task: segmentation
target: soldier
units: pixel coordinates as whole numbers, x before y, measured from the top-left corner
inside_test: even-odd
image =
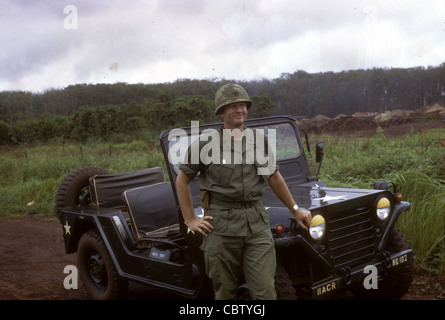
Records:
[[[180,164],[180,171],[176,182],[178,197],[185,223],[191,231],[201,233],[204,237],[201,248],[203,249],[207,275],[213,280],[216,299],[235,299],[241,270],[243,272],[252,299],[276,299],[274,280],[276,265],[275,249],[270,227],[269,217],[261,201],[264,184],[267,182],[276,195],[289,209],[301,227],[307,230],[310,224],[311,216],[309,211],[298,207],[276,165],[269,174],[258,174],[258,162],[248,163],[244,153],[240,164],[235,164],[223,158],[224,143],[220,143],[221,162],[217,163],[204,164],[201,158],[198,164],[187,160]],[[247,150],[244,134],[245,130],[244,123],[252,103],[245,89],[236,84],[225,84],[218,89],[215,96],[215,113],[223,118],[223,127],[219,130],[220,136],[230,135],[229,142],[241,139],[243,153]],[[199,218],[195,217],[193,209],[189,184],[200,171],[199,184],[205,216]],[[265,143],[267,151],[269,147],[267,140],[262,142],[257,139],[254,144]],[[204,143],[198,139],[199,147],[201,151]],[[229,151],[233,157],[234,150],[233,146]],[[186,157],[190,160],[191,152]]]

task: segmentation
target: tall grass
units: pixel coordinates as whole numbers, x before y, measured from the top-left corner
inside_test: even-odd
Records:
[[[445,148],[439,143],[438,138],[445,138],[445,127],[416,133],[412,132],[396,138],[387,138],[379,128],[372,137],[358,137],[342,135],[319,135],[311,138],[312,141],[324,141],[325,155],[320,177],[328,186],[339,187],[370,188],[373,181],[382,180],[395,182],[404,199],[412,204],[410,210],[402,214],[397,223],[398,228],[404,233],[414,252],[417,267],[443,274],[445,270]],[[136,140],[129,143],[108,143],[90,142],[84,145],[74,144],[53,143],[49,145],[0,149],[0,217],[21,217],[33,214],[54,219],[54,201],[57,189],[63,178],[73,170],[83,166],[94,165],[105,169],[112,173],[135,170],[148,167],[161,166],[166,170],[159,143],[147,143],[140,140]],[[312,157],[308,157],[312,172],[316,172],[317,165]]]
[[[158,145],[137,140],[128,143],[115,144],[101,143],[89,143],[85,145],[73,144],[55,144],[30,147],[8,148],[0,150],[0,176],[1,180],[0,189],[1,194],[0,201],[0,216],[9,217],[20,217],[32,214],[48,217],[52,217],[54,213],[54,201],[57,190],[63,178],[72,171],[83,166],[97,166],[105,169],[112,173],[135,170],[155,166],[162,166],[166,171],[162,153]]]
[[[439,142],[439,138],[445,138],[445,127],[416,133],[412,132],[396,138],[387,138],[382,130],[378,129],[373,137],[362,137],[327,135],[320,135],[315,138],[324,142],[325,155],[320,177],[328,186],[345,187],[371,188],[372,182],[380,180],[385,181],[393,181],[397,187],[397,191],[402,193],[404,200],[410,202],[412,208],[400,216],[396,226],[403,232],[414,251],[417,267],[441,274],[445,273],[445,149]]]

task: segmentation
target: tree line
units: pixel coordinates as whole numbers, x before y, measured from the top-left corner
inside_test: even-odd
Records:
[[[230,81],[239,83],[246,88],[254,103],[249,116],[265,116],[275,114],[289,114],[299,117],[311,117],[322,114],[332,117],[342,113],[348,115],[358,112],[380,112],[398,109],[417,109],[423,106],[445,103],[445,62],[437,67],[428,67],[357,70],[338,72],[309,73],[302,71],[283,74],[278,78],[252,81],[218,80],[200,80],[180,79],[172,83],[150,84],[80,84],[69,86],[63,89],[51,89],[41,93],[35,93],[20,91],[0,91],[0,144],[25,143],[36,141],[45,141],[57,137],[79,141],[85,141],[90,138],[107,139],[121,135],[133,135],[145,130],[153,131],[190,124],[191,120],[210,122],[219,120],[213,113],[215,92],[219,86]]]
[[[56,139],[84,143],[91,139],[96,140],[122,142],[136,139],[153,140],[158,138],[161,131],[170,128],[190,126],[191,121],[198,121],[202,123],[216,122],[221,120],[214,113],[214,102],[199,95],[177,97],[165,91],[159,91],[155,99],[151,99],[142,103],[131,102],[119,105],[112,104],[93,106],[88,105],[77,108],[72,114],[66,115],[55,114],[46,112],[24,120],[19,120],[14,124],[10,125],[4,121],[0,121],[0,145],[10,145],[27,144],[37,142],[46,142]],[[252,96],[251,98],[257,107],[253,111],[253,115],[258,117],[272,115],[270,111],[274,106],[267,94],[260,96]]]

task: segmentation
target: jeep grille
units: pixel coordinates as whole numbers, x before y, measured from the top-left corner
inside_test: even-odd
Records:
[[[345,265],[353,267],[373,258],[375,253],[374,236],[374,230],[372,222],[370,218],[370,212],[368,206],[351,211],[341,212],[333,216],[327,221],[328,233],[328,244],[331,260],[335,269]]]

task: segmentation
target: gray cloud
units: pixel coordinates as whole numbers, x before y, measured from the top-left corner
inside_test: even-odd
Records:
[[[60,1],[26,1],[4,0],[0,6],[0,34],[3,44],[0,54],[0,90],[19,90],[38,91],[80,83],[142,82],[147,83],[174,81],[180,78],[216,78],[243,79],[276,78],[282,73],[291,73],[297,70],[315,72],[380,67],[407,67],[443,64],[445,55],[445,2],[438,0],[425,2],[415,1],[376,1],[318,0],[206,1],[202,0],[178,1],[169,0],[155,1],[96,1],[76,0],[69,2],[77,8],[78,28],[70,30],[63,27],[68,15],[63,11],[66,4]]]

